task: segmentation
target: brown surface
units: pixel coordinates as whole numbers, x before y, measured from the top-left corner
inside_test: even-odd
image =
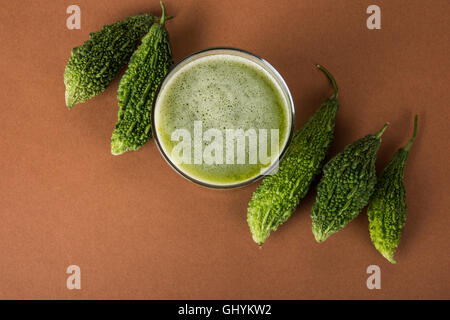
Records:
[[[392,266],[379,255],[370,242],[365,212],[343,230],[322,244],[316,244],[312,235],[309,211],[314,200],[314,190],[310,193],[291,219],[272,235],[261,250],[252,242],[246,221],[246,205],[256,185],[229,191],[208,190],[186,181],[167,166],[152,141],[139,151],[115,157],[110,154],[109,140],[117,115],[116,80],[105,93],[68,111],[64,103],[63,73],[71,48],[82,43],[90,32],[118,19],[141,12],[160,13],[158,1],[78,1],[82,11],[82,30],[66,29],[66,8],[72,1],[3,1],[1,10],[0,85],[1,89],[0,190],[0,298],[309,298],[450,298],[448,185],[449,179],[449,37],[449,1],[341,1],[259,1],[166,1],[168,13],[177,17],[167,23],[176,61],[199,49],[222,45],[243,48],[268,59],[285,78],[292,91],[296,105],[298,128],[332,90],[326,79],[313,65],[319,61],[333,72],[340,87],[341,108],[337,119],[336,138],[331,151],[332,156],[353,140],[378,129],[386,120],[392,123],[383,138],[377,163],[378,170],[383,168],[398,147],[406,143],[411,133],[414,112],[420,114],[419,135],[412,150],[406,172],[408,199],[408,221],[397,256],[399,263]],[[382,30],[370,31],[365,26],[367,5],[377,2],[382,7]],[[82,290],[67,291],[65,270],[69,264],[80,265],[82,273]],[[380,265],[382,272],[382,290],[366,289],[366,267],[371,264]]]

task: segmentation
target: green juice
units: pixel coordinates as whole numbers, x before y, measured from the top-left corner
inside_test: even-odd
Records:
[[[199,58],[181,67],[162,87],[155,106],[155,129],[161,147],[171,162],[175,162],[178,169],[188,176],[207,184],[223,186],[239,184],[257,177],[274,163],[287,142],[290,130],[290,122],[288,104],[282,91],[271,75],[260,66],[246,58],[225,54],[218,54]],[[249,136],[244,137],[246,150],[237,148],[236,140],[230,142],[226,139],[228,130],[239,130],[246,132],[253,129],[258,139],[258,153],[260,148],[260,143],[266,143],[269,162],[262,163],[258,158],[257,163],[250,161],[250,153],[256,150],[250,148],[251,140]],[[213,140],[222,144],[223,160],[210,163],[195,161],[195,155],[201,155]],[[191,137],[191,148],[182,150],[189,153],[190,163],[181,160],[184,153],[173,154],[174,149],[181,139],[174,141],[174,132],[181,129]],[[208,141],[200,140],[209,129],[213,129],[216,135],[222,133],[223,142],[215,136]],[[258,134],[265,128],[267,134],[266,139]],[[273,129],[277,130],[278,138],[272,138]],[[271,154],[275,140],[277,153]],[[245,159],[245,163],[239,162],[239,155]],[[194,139],[200,142],[195,150]],[[230,157],[225,151],[233,150]],[[201,122],[201,132],[197,129]],[[219,151],[215,149],[213,155]]]

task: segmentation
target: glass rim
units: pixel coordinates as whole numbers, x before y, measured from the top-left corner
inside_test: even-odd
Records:
[[[213,189],[232,189],[246,186],[255,182],[270,174],[274,170],[285,155],[293,137],[295,123],[295,109],[293,99],[290,90],[281,74],[266,60],[252,53],[242,49],[231,47],[210,47],[190,54],[175,64],[173,64],[159,85],[153,100],[151,113],[152,123],[152,134],[158,149],[161,154],[170,167],[183,177],[188,180],[196,184]],[[190,60],[195,61],[195,57],[205,53],[219,51],[225,54],[229,53],[232,54],[237,52],[241,54],[247,55],[260,62],[259,66],[269,73],[272,78],[276,81],[281,90],[288,105],[286,109],[291,118],[290,128],[287,132],[288,136],[284,145],[281,151],[274,162],[261,173],[247,180],[232,184],[217,184],[205,182],[187,174],[174,163],[166,153],[160,141],[156,128],[155,122],[156,106],[161,90],[171,77],[177,72],[179,67],[185,65]],[[202,58],[203,56],[198,57]]]

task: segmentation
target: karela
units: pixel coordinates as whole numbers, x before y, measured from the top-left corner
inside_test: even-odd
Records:
[[[159,24],[154,24],[149,31],[144,37],[141,44],[133,54],[131,58],[127,69],[119,84],[118,93],[119,106],[118,119],[111,138],[111,154],[118,155],[131,150],[137,150],[147,142],[151,137],[151,114],[152,104],[161,81],[165,76],[173,63],[169,39],[169,35],[165,27],[165,23],[166,17],[163,3],[161,1],[162,11],[162,16]]]
[[[314,178],[320,171],[323,162],[333,138],[335,120],[339,105],[338,98],[338,88],[332,75],[324,67],[317,65],[328,76],[334,88],[334,93],[325,101],[321,105],[315,113],[300,129],[295,132],[291,143],[285,156],[280,162],[277,173],[265,177],[254,193],[248,207],[247,219],[253,239],[259,245],[263,244],[268,237],[271,231],[276,231],[278,227],[288,219],[298,205],[300,200],[305,196]]]
[[[317,242],[322,242],[332,234],[345,227],[350,221],[354,219],[367,204],[374,190],[377,181],[375,167],[376,155],[380,145],[382,135],[388,125],[387,122],[377,134],[370,134],[360,139],[345,147],[344,150],[331,159],[323,168],[323,175],[317,187],[317,196],[311,212],[312,224],[312,231]]]
[[[378,180],[373,194],[370,200],[367,212],[369,220],[369,228],[371,240],[378,251],[388,260],[392,263],[396,263],[394,256],[395,251],[399,243],[403,227],[406,221],[406,195],[404,183],[404,171],[409,152],[417,133],[417,115],[415,118],[413,135],[407,145],[397,151],[388,165],[381,174]]]
[[[66,87],[65,96],[66,105],[69,109],[79,103],[84,102],[104,91],[126,63],[137,46],[140,39],[148,32],[156,19],[151,14],[142,14],[127,18],[123,21],[119,21],[113,24],[103,26],[101,30],[91,33],[88,40],[81,45],[72,49],[70,58],[66,66],[64,74],[64,82]]]

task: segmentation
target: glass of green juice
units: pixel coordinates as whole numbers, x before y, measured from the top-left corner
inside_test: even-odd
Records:
[[[280,74],[265,60],[251,53],[235,48],[211,48],[194,53],[178,63],[171,69],[162,82],[153,105],[152,116],[152,130],[158,148],[169,165],[185,178],[203,186],[215,188],[232,188],[247,185],[278,170],[278,164],[285,153],[291,140],[294,128],[294,103],[288,87]]]

